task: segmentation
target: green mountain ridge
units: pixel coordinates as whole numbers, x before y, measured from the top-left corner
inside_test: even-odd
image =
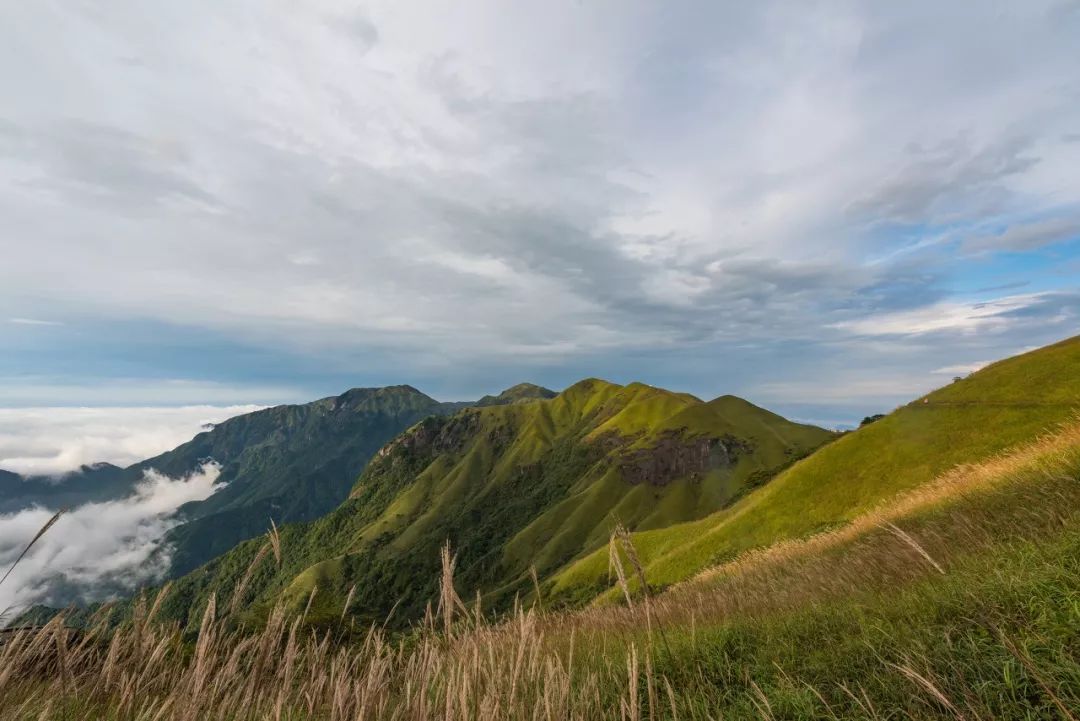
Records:
[[[124,468],[106,463],[88,465],[58,476],[28,476],[0,470],[0,513],[13,513],[37,505],[59,509],[129,497],[150,469],[175,477],[187,476],[211,460],[220,466],[219,482],[224,487],[206,499],[184,505],[177,514],[183,522],[166,535],[168,578],[180,576],[234,547],[239,542],[263,533],[272,519],[278,525],[318,518],[345,500],[355,480],[375,451],[406,428],[427,416],[452,414],[474,402],[439,402],[407,384],[380,388],[354,388],[340,394],[297,405],[280,405],[237,416],[209,427],[179,447]],[[554,396],[554,392],[532,384],[519,384],[495,396],[486,396],[476,403],[492,406]],[[57,583],[51,601],[62,604],[76,597],[74,588]]]
[[[774,473],[834,437],[831,432],[792,422],[733,396],[707,401],[637,383],[624,386],[589,378],[550,398],[521,399],[520,387],[507,394],[514,402],[465,409],[451,416],[427,417],[378,451],[340,507],[316,521],[281,529],[285,559],[280,570],[263,563],[252,575],[249,586],[254,617],[281,596],[300,605],[315,591],[311,619],[337,618],[348,595],[358,616],[381,620],[394,606],[400,620],[416,618],[433,594],[439,549],[448,539],[457,551],[461,588],[484,589],[486,606],[505,607],[516,594],[529,591],[532,567],[542,579],[579,555],[603,544],[617,521],[636,529],[660,528],[723,508]],[[229,596],[263,542],[256,538],[179,580],[162,611],[183,619],[195,612],[210,594]]]
[[[207,499],[180,508],[184,523],[172,531],[166,539],[171,550],[169,577],[180,576],[228,550],[241,541],[263,533],[272,518],[278,525],[317,518],[337,506],[346,496],[353,480],[380,446],[418,420],[429,415],[454,412],[457,404],[442,404],[408,385],[379,388],[358,388],[302,405],[282,405],[229,419],[174,450],[138,464],[175,476],[183,475],[207,458],[222,465],[219,480],[226,486]]]
[[[555,391],[530,383],[521,383],[507,389],[496,395],[486,395],[473,405],[480,407],[530,401],[540,399],[550,399],[557,395]]]
[[[1036,438],[1075,417],[1080,406],[1080,336],[1000,361],[911,402],[880,419],[847,434],[781,473],[769,484],[731,506],[700,520],[633,535],[650,583],[662,588],[689,579],[701,570],[733,558],[742,552],[836,527],[906,491],[910,491],[959,464],[978,462]],[[596,552],[558,572],[545,587],[545,594],[563,602],[582,603],[598,596],[613,601],[617,596],[607,577],[607,557]]]

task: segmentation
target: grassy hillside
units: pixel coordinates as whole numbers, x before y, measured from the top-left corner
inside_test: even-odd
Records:
[[[724,562],[749,549],[834,528],[957,465],[974,462],[1034,438],[1073,417],[1080,406],[1080,338],[1073,339],[995,363],[974,374],[916,400],[881,419],[843,437],[785,471],[772,482],[734,505],[698,521],[634,535],[634,541],[645,563],[649,581],[663,587],[687,579],[706,567]],[[596,553],[561,570],[544,590],[563,602],[581,603],[609,588],[607,555]]]
[[[725,397],[706,403],[694,397],[638,384],[622,386],[590,378],[549,399],[539,398],[464,410],[451,417],[429,417],[379,451],[340,508],[315,522],[283,529],[282,543],[291,550],[280,570],[262,563],[248,582],[255,615],[280,595],[301,606],[314,592],[312,618],[339,616],[343,599],[350,597],[356,614],[379,620],[394,606],[400,618],[415,618],[434,593],[439,549],[448,538],[459,551],[458,569],[463,586],[484,591],[487,604],[507,605],[515,594],[530,592],[532,567],[541,579],[567,562],[604,544],[617,521],[636,529],[659,528],[700,517],[725,506],[832,437],[828,431],[791,422],[737,398]],[[185,617],[212,593],[229,594],[263,543],[256,540],[181,579],[165,612]]]

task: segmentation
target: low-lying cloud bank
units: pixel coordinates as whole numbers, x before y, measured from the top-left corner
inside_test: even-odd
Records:
[[[176,512],[182,504],[207,498],[223,486],[216,481],[221,470],[217,464],[210,462],[188,476],[173,478],[152,470],[147,471],[132,496],[115,501],[87,504],[66,512],[34,546],[0,587],[0,613],[9,608],[16,610],[37,603],[60,605],[76,600],[89,602],[128,592],[160,578],[169,563],[169,549],[161,543],[165,533],[178,524]],[[57,510],[36,507],[0,518],[0,574],[5,573],[33,537]]]
[[[226,406],[195,405],[174,407],[100,407],[0,408],[0,469],[30,475],[60,474],[90,463],[109,462],[123,467],[171,449],[192,438],[207,423],[218,423],[230,417],[261,409],[256,405],[236,405]]]

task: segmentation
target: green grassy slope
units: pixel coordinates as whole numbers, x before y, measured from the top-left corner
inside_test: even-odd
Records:
[[[760,718],[761,698],[766,698],[776,719],[961,719],[1063,719],[1062,708],[1080,709],[1080,661],[1074,652],[1080,642],[1080,532],[1074,520],[1050,538],[1005,544],[957,562],[946,575],[890,588],[877,588],[783,614],[737,620],[690,634],[685,627],[669,634],[669,647],[660,651],[654,667],[679,690],[679,718]]]
[[[530,588],[530,566],[542,577],[605,542],[616,521],[641,530],[698,518],[730,503],[749,487],[763,483],[775,472],[834,436],[823,429],[793,423],[739,399],[724,397],[711,402],[639,384],[623,386],[589,378],[550,398],[468,409],[448,418],[427,418],[378,452],[357,482],[346,504],[316,522],[284,530],[285,562],[280,570],[261,565],[249,585],[256,605],[269,603],[283,592],[294,604],[304,603],[316,587],[313,619],[338,617],[342,602],[355,584],[354,607],[361,616],[380,619],[396,603],[400,618],[416,617],[433,593],[440,546],[449,538],[459,554],[459,586],[486,591],[488,603],[504,603]],[[228,595],[260,545],[252,541],[181,580],[167,612],[183,616],[211,592]]]
[[[634,541],[644,561],[649,582],[664,586],[684,580],[706,567],[728,560],[745,550],[839,526],[889,498],[921,484],[957,464],[973,462],[1033,438],[1074,416],[1080,405],[1080,337],[998,362],[898,409],[881,420],[854,431],[791,467],[763,488],[734,505],[704,519],[635,535]],[[583,602],[608,588],[606,555],[595,553],[558,572],[545,591],[565,602]]]

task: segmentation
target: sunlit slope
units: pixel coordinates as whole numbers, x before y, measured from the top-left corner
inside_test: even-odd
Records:
[[[848,434],[794,465],[765,486],[730,507],[701,520],[637,534],[634,540],[645,562],[649,583],[664,586],[683,580],[706,567],[733,557],[742,551],[840,525],[893,496],[925,482],[955,465],[973,462],[1030,439],[1074,416],[1080,405],[1080,338],[1072,339],[1002,361],[903,406],[881,420]],[[544,591],[566,602],[581,602],[608,588],[606,555],[598,551],[557,573]]]
[[[257,602],[269,602],[283,591],[292,602],[303,603],[317,587],[313,615],[338,613],[352,586],[355,612],[377,618],[400,600],[398,613],[415,616],[432,595],[440,546],[449,539],[459,553],[458,576],[462,589],[481,589],[495,605],[529,589],[532,566],[541,578],[604,543],[616,521],[636,529],[658,528],[703,516],[723,507],[834,436],[828,431],[791,422],[737,398],[725,397],[706,403],[694,397],[640,384],[620,385],[589,378],[553,397],[464,410],[449,418],[427,418],[383,448],[370,463],[343,506],[317,522],[285,530],[286,559],[280,571],[255,573],[250,586]],[[257,545],[250,544],[183,579],[179,594],[189,599],[233,588]]]

